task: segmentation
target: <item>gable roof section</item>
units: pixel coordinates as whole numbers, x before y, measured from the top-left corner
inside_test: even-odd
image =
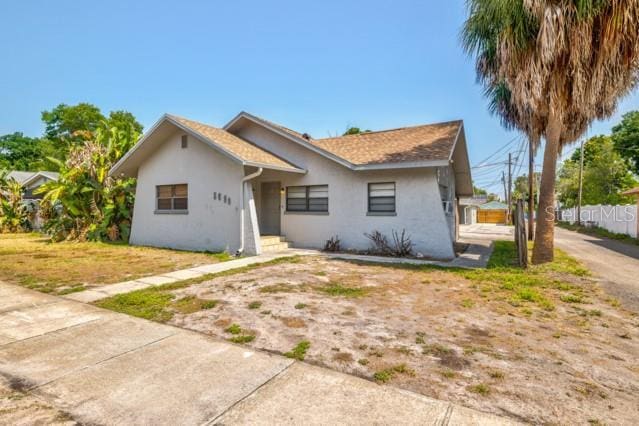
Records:
[[[353,168],[353,165],[338,156],[312,144],[309,139],[307,139],[300,133],[283,126],[274,123],[246,112],[242,111],[223,127],[223,129],[233,133],[234,127],[244,120],[247,120],[265,128],[311,150],[348,168]]]
[[[441,161],[449,162],[457,138],[462,127],[462,121],[450,122],[363,133],[352,135],[321,139],[313,139],[311,143],[337,155],[355,165],[361,166],[391,163],[415,163]]]
[[[202,123],[173,115],[165,114],[136,144],[133,148],[118,161],[110,170],[109,174],[123,174],[132,176],[139,165],[146,156],[144,147],[160,127],[166,123],[170,123],[205,143],[212,148],[233,160],[244,165],[301,173],[306,173],[304,170],[277,156],[227,131]],[[150,150],[146,149],[148,155]]]
[[[58,180],[60,174],[56,172],[46,171],[29,172],[25,171],[12,171],[8,173],[8,177],[15,179],[21,186],[27,185],[35,180],[40,177],[43,177],[49,180]]]
[[[355,171],[425,167],[439,167],[453,164],[455,174],[457,196],[469,196],[473,195],[471,172],[464,131],[463,121],[459,120],[434,124],[409,127],[322,139],[313,139],[293,130],[242,111],[223,128],[232,133],[242,126],[245,120],[257,124],[341,165]]]
[[[463,130],[463,124],[461,120],[442,123],[409,127],[322,139],[306,138],[300,133],[246,112],[241,112],[223,128],[232,132],[235,126],[244,119],[254,122],[353,170],[368,170],[392,168],[423,167],[445,166],[449,164],[457,141]]]

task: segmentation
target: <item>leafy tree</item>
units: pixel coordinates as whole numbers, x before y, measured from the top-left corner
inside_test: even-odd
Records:
[[[29,227],[29,212],[28,208],[23,202],[21,185],[14,179],[8,177],[8,171],[4,170],[0,172],[0,232],[19,232],[26,231]]]
[[[486,190],[482,188],[476,187],[478,186],[473,186],[473,191],[474,195],[486,195],[488,194]]]
[[[360,134],[372,131],[370,130],[362,130],[358,127],[349,127],[343,134],[343,136]]]
[[[55,143],[59,150],[67,150],[86,141],[91,139],[91,135],[97,130],[100,124],[106,120],[98,107],[88,103],[79,103],[78,105],[72,106],[64,104],[60,104],[51,110],[42,112],[41,117],[45,125],[45,137],[49,140]]]
[[[53,156],[59,159],[64,159],[67,153],[73,148],[93,139],[98,129],[110,129],[114,127],[120,130],[140,134],[144,128],[131,113],[123,110],[111,111],[107,119],[97,106],[87,103],[80,103],[75,105],[60,104],[51,110],[42,112],[42,120],[45,125],[45,138],[53,143],[57,151]]]
[[[114,127],[120,130],[127,131],[127,132],[131,131],[140,134],[143,132],[143,127],[136,119],[133,114],[127,111],[121,110],[116,111],[112,111],[109,113],[109,117],[107,121],[107,127],[112,128]]]
[[[0,167],[5,169],[12,170],[35,171],[41,168],[43,157],[48,150],[48,146],[46,142],[38,138],[33,138],[25,136],[19,132],[0,136]]]
[[[607,136],[596,136],[588,140],[584,145],[584,158],[582,200],[582,205],[612,205],[632,203],[632,197],[620,195],[623,191],[637,186],[637,182],[633,176],[627,163],[615,149],[612,139]],[[578,148],[570,158],[565,161],[559,171],[557,187],[559,195],[559,201],[566,207],[575,207],[578,203],[580,150]]]
[[[513,199],[521,199],[525,200],[528,199],[529,189],[528,175],[527,174],[516,177],[513,186]],[[539,178],[539,173],[534,173],[534,182],[538,182]],[[538,191],[537,185],[535,184],[534,198],[536,199]]]
[[[59,161],[60,175],[58,182],[48,182],[38,191],[45,194],[42,201],[46,212],[56,212],[45,224],[44,229],[55,240],[128,240],[134,196],[135,179],[127,178],[119,178],[108,176],[108,171],[123,154],[131,148],[138,138],[137,132],[120,130],[116,127],[107,128],[105,123],[97,128],[93,139],[71,149],[66,163]]]
[[[613,127],[612,132],[612,138],[614,142],[615,148],[620,155],[631,163],[634,173],[639,175],[639,111],[633,111],[623,115],[621,123]]]
[[[554,256],[554,204],[557,158],[561,147],[574,141],[583,134],[593,120],[609,117],[615,110],[618,99],[631,91],[636,86],[639,58],[639,2],[615,0],[537,0],[468,0],[469,16],[464,25],[462,36],[465,49],[476,56],[478,78],[490,100],[500,89],[499,102],[503,103],[506,121],[525,131],[534,143],[535,130],[539,129],[546,140],[540,190],[539,216],[532,260],[535,265],[552,261]]]

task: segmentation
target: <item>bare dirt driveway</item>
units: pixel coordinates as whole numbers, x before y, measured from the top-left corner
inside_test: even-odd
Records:
[[[555,232],[555,241],[557,246],[584,263],[599,280],[601,285],[606,292],[618,299],[623,306],[635,312],[639,312],[639,246],[635,246],[622,242],[596,236],[586,235],[556,227]]]

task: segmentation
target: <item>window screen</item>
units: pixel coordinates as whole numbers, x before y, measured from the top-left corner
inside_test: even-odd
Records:
[[[384,183],[368,183],[368,212],[381,212],[394,213],[396,210],[395,185],[394,181]]]
[[[328,212],[328,185],[315,185],[311,186],[297,186],[287,187],[286,210],[293,212],[301,212],[305,211],[314,212]]]
[[[176,185],[162,185],[156,186],[157,210],[174,210],[183,211],[188,209],[188,184],[178,184]]]

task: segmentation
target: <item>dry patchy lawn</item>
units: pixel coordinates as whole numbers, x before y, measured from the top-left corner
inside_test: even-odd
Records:
[[[155,319],[320,365],[482,410],[534,423],[633,423],[639,416],[639,320],[601,292],[580,265],[560,252],[556,263],[524,272],[508,266],[512,252],[508,242],[499,242],[489,269],[472,271],[365,264],[319,258],[298,258],[294,261],[253,268],[180,285],[136,292],[103,302],[113,309],[124,310],[119,304],[147,303],[154,306],[153,298],[166,297]],[[211,301],[204,309],[180,309],[180,305],[199,306]]]
[[[227,255],[188,252],[144,247],[136,247],[127,245],[89,242],[75,243],[68,242],[52,243],[45,237],[38,234],[0,234],[0,280],[21,285],[41,291],[61,294],[81,290],[89,286],[114,283],[200,265],[214,263],[225,259]]]
[[[78,423],[65,413],[57,409],[46,402],[32,395],[29,391],[24,389],[25,385],[18,380],[7,378],[0,376],[0,424],[9,425],[45,425],[68,426],[77,425]]]

